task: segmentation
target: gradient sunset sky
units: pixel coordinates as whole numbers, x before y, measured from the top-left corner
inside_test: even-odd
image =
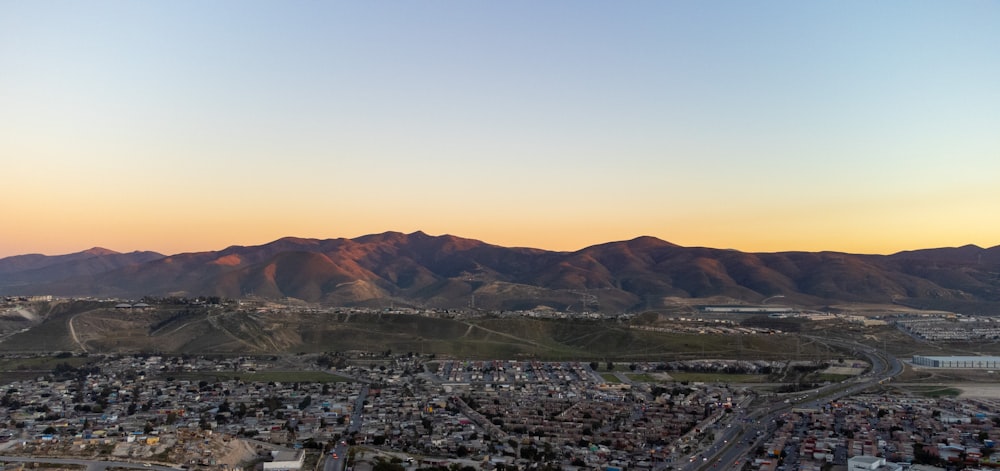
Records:
[[[873,253],[969,244],[1000,245],[1000,3],[993,1],[704,2],[700,1],[264,1],[0,1],[0,257],[28,253],[62,254],[99,246],[119,251],[152,250],[168,254],[265,243],[283,236],[334,238],[392,231],[458,235],[500,245],[566,250],[648,234],[681,245],[758,251],[821,250]]]

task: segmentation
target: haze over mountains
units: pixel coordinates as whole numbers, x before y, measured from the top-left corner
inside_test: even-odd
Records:
[[[259,246],[234,246],[218,251],[163,255],[152,252],[119,253],[99,248],[62,256],[24,255],[0,259],[0,295],[105,296],[131,298],[153,295],[289,298],[330,305],[387,307],[404,305],[443,308],[528,309],[546,306],[561,310],[636,311],[664,306],[667,299],[723,296],[752,304],[773,296],[784,296],[783,302],[814,306],[846,302],[898,303],[916,307],[990,313],[1000,308],[1000,246],[985,249],[974,246],[909,251],[886,256],[820,252],[747,253],[731,250],[679,246],[651,237],[595,245],[575,252],[557,252],[526,248],[509,248],[457,237],[389,232],[350,239],[316,239],[284,238]]]

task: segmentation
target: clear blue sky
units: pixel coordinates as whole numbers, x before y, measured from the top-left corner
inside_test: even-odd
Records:
[[[687,1],[587,2],[266,2],[232,1],[8,2],[0,2],[0,165],[6,178],[0,192],[0,210],[5,216],[0,256],[31,252],[66,253],[95,246],[172,253],[263,243],[282,236],[349,237],[389,230],[448,233],[499,244],[572,251],[594,243],[650,235],[684,245],[728,247],[751,251],[822,250],[887,253],[912,248],[1000,242],[1000,7],[998,2],[691,2]]]

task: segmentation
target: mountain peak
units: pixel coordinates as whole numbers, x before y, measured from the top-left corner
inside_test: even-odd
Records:
[[[392,231],[349,239],[313,239],[286,237],[261,246],[231,247],[221,251],[181,254],[164,259],[153,253],[120,254],[100,247],[65,256],[28,256],[0,259],[0,290],[65,295],[161,295],[169,293],[210,294],[236,298],[248,292],[337,305],[383,304],[386,299],[423,306],[449,308],[467,306],[473,294],[484,309],[516,309],[541,305],[567,310],[577,299],[572,290],[598,290],[600,309],[617,311],[663,307],[659,301],[668,297],[702,298],[716,296],[758,300],[780,292],[799,303],[860,302],[895,302],[907,294],[911,304],[942,309],[993,309],[1000,304],[1000,297],[989,289],[1000,261],[999,249],[986,250],[974,245],[903,252],[888,257],[827,252],[752,253],[699,247],[682,247],[649,235],[596,245],[573,252],[555,252],[538,249],[508,248],[452,235],[429,235],[420,230],[408,234]]]
[[[612,242],[608,242],[584,248],[582,251],[619,247],[626,247],[630,250],[646,250],[660,248],[681,247],[677,245],[651,236],[640,236],[629,240]]]
[[[896,253],[890,256],[897,258],[916,258],[946,260],[962,260],[966,261],[975,259],[981,256],[987,250],[973,244],[968,244],[958,247],[947,247],[906,251]]]
[[[274,244],[282,244],[305,245],[315,245],[319,242],[317,239],[296,237],[292,236],[287,236],[276,240],[271,243]]]
[[[653,247],[680,247],[677,245],[652,236],[640,236],[625,242],[630,246]]]
[[[100,247],[93,247],[93,248],[86,250],[80,253],[96,256],[100,256],[111,255],[119,254],[119,252],[104,248]]]

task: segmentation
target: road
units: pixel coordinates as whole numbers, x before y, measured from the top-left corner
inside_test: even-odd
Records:
[[[68,327],[70,335],[73,340],[79,347],[81,351],[86,352],[88,351],[85,345],[81,342],[76,333],[73,321],[81,314],[77,314],[73,316],[68,320]]]
[[[369,387],[366,383],[360,390],[354,406],[348,427],[345,435],[345,439],[335,444],[331,453],[325,457],[323,471],[344,471],[348,457],[348,446],[346,442],[347,436],[360,431],[363,419],[363,407],[369,391]]]
[[[902,372],[902,363],[896,358],[886,352],[852,341],[809,337],[814,340],[847,348],[867,356],[872,366],[872,370],[861,377],[841,383],[832,384],[812,391],[800,393],[809,399],[785,403],[781,401],[773,402],[743,417],[743,421],[735,423],[721,434],[717,434],[716,441],[705,451],[691,458],[688,463],[679,466],[684,471],[698,471],[722,469],[739,470],[755,448],[769,437],[776,427],[776,420],[780,414],[795,407],[802,408],[817,408],[828,402],[857,393],[885,380],[892,378]],[[665,463],[656,468],[661,469],[667,465]]]

